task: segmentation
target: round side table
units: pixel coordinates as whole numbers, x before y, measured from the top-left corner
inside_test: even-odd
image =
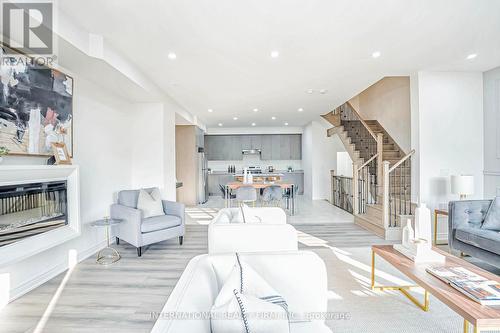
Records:
[[[109,236],[110,232],[110,227],[118,224],[124,221],[123,220],[117,219],[113,219],[106,217],[103,219],[95,221],[90,224],[93,227],[104,227],[106,236],[107,246],[98,252],[96,262],[103,265],[108,265],[114,263],[119,260],[121,257],[118,251],[110,246]]]

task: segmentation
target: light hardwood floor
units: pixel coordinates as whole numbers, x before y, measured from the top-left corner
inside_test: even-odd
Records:
[[[152,245],[146,249],[142,257],[137,258],[135,248],[127,244],[121,244],[117,246],[123,257],[119,262],[108,267],[97,265],[93,256],[76,266],[72,272],[60,275],[0,310],[0,332],[111,332],[149,332],[154,324],[151,313],[160,311],[188,262],[193,257],[207,252],[207,225],[188,224],[184,246],[179,246],[176,240],[167,241]],[[346,246],[352,247],[386,243],[381,239],[353,224],[345,223],[307,224],[295,224],[299,234],[300,248],[309,249],[322,247],[326,244],[339,248]],[[191,213],[199,217],[213,214],[213,211],[201,213],[194,208]]]

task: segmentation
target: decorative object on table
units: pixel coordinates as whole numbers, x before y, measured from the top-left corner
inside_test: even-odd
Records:
[[[451,188],[451,193],[456,194],[460,196],[460,200],[465,200],[468,195],[474,194],[474,177],[471,175],[452,175],[450,180]]]
[[[411,221],[409,218],[406,225],[403,230],[402,244],[395,244],[393,248],[417,263],[426,262],[442,262],[446,259],[443,256],[432,250],[432,236],[430,210],[422,203],[415,209],[415,227],[414,232],[411,226]]]
[[[415,238],[421,240],[425,240],[426,245],[430,250],[432,246],[432,237],[431,216],[431,212],[427,207],[425,203],[421,203],[415,210]]]
[[[3,160],[3,156],[9,155],[7,154],[11,151],[6,147],[4,146],[0,146],[0,164]]]
[[[124,221],[120,219],[112,219],[108,217],[104,217],[104,219],[95,221],[91,223],[91,227],[104,227],[105,229],[106,240],[107,246],[98,252],[96,262],[103,265],[108,265],[120,260],[121,257],[118,251],[110,246],[110,240],[109,242],[110,232],[110,227],[118,224]]]
[[[163,211],[165,215],[155,216],[147,218],[143,218],[143,213],[138,207],[138,202],[140,190],[123,190],[118,193],[118,203],[111,205],[111,218],[123,219],[127,221],[118,229],[117,238],[123,240],[137,248],[139,258],[142,254],[142,247],[151,244],[177,237],[179,238],[179,244],[182,245],[185,232],[185,205],[177,202],[162,200]],[[156,188],[143,189],[146,193],[151,194]]]
[[[0,94],[0,119],[5,126],[0,133],[0,142],[3,142],[13,155],[36,155],[49,156],[52,151],[51,143],[56,142],[64,142],[68,147],[71,157],[73,150],[72,145],[73,109],[73,78],[55,69],[42,65],[34,64],[30,61],[26,61],[27,56],[1,43],[0,56],[2,60],[0,67],[0,78],[3,88]]]
[[[56,142],[58,143],[52,143],[53,156],[54,156],[56,165],[63,164],[68,165],[72,164],[71,159],[69,153],[65,144],[60,142]]]
[[[293,167],[289,166],[288,166],[287,170],[288,172],[292,172],[293,171]]]

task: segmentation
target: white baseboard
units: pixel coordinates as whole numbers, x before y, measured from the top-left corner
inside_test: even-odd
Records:
[[[22,296],[46,282],[52,279],[58,275],[64,272],[68,269],[68,260],[63,260],[65,261],[54,266],[46,271],[41,273],[35,277],[14,288],[10,290],[9,303]],[[102,241],[87,249],[78,253],[78,263],[86,259],[107,245],[106,241]]]

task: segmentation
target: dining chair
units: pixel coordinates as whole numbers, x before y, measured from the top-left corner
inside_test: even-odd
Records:
[[[274,186],[270,186],[265,188],[262,196],[262,201],[264,205],[269,205],[280,206],[283,195],[283,190],[282,192],[281,186],[275,185]]]
[[[239,187],[236,191],[236,199],[238,202],[238,204],[245,203],[247,204],[251,202],[254,207],[257,200],[257,190],[252,186],[241,186],[243,187]]]

